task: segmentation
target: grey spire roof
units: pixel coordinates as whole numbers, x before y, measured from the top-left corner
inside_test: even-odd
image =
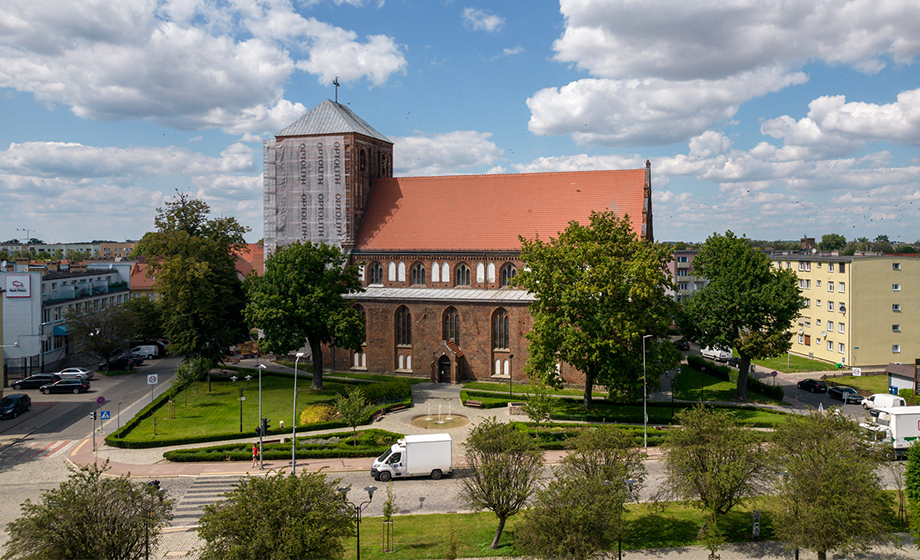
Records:
[[[347,107],[327,99],[315,108],[288,127],[276,134],[277,137],[356,133],[390,143],[391,141],[372,127]]]

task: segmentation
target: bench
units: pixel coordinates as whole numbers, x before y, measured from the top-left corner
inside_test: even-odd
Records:
[[[483,404],[482,401],[468,400],[464,402],[464,406],[479,408],[483,408]]]
[[[400,404],[391,405],[393,406],[389,407],[389,412],[393,412],[406,409],[408,408],[406,404],[402,403],[398,403]]]

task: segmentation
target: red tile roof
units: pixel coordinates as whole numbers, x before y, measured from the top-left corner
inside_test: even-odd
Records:
[[[590,171],[527,174],[477,175],[376,179],[356,242],[358,250],[520,250],[519,234],[532,239],[538,234],[543,241],[555,236],[572,221],[586,223],[592,211],[612,210],[619,215],[628,214],[635,232],[641,232],[643,201],[646,169]]]

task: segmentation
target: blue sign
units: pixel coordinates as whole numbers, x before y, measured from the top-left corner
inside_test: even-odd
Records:
[[[102,420],[106,420],[110,419],[110,411],[106,410],[102,410],[104,411],[101,411],[100,417]]]

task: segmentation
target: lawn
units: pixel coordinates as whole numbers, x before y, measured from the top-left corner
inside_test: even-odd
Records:
[[[194,385],[176,396],[172,405],[167,404],[160,407],[154,415],[143,420],[130,432],[124,435],[126,441],[146,441],[161,438],[171,439],[202,436],[215,433],[231,433],[240,431],[240,414],[239,387],[243,388],[241,437],[253,436],[255,428],[259,423],[259,386],[257,376],[248,382],[241,378],[235,386],[228,378],[212,377],[210,393],[207,381],[198,382],[197,391]],[[293,376],[262,375],[262,398],[263,416],[269,419],[271,428],[277,428],[280,419],[289,427],[293,418]],[[345,394],[345,384],[326,382],[322,391],[312,391],[309,380],[299,379],[297,402],[298,416],[313,405],[330,403],[338,393]]]
[[[476,381],[463,384],[463,389],[468,390],[497,392],[505,395],[509,395],[509,388],[508,383],[494,382]],[[549,389],[548,394],[558,396],[568,396],[581,397],[585,394],[583,389]],[[535,390],[533,385],[529,384],[514,384],[512,390],[512,395],[534,394]],[[594,397],[604,397],[608,394],[604,390],[600,390],[595,387],[592,393]]]
[[[832,378],[828,378],[828,380],[837,384],[856,388],[861,394],[868,395],[879,393],[888,393],[888,375],[874,375],[868,376],[852,377],[852,376]]]
[[[460,514],[396,515],[393,523],[394,551],[389,553],[382,553],[382,521],[381,517],[363,518],[361,524],[361,557],[370,560],[411,560],[435,558],[452,558],[505,557],[518,556],[522,553],[513,546],[515,529],[525,512],[511,517],[506,525],[497,550],[489,549],[497,524],[496,517],[490,512]],[[705,517],[703,511],[691,504],[680,502],[662,503],[660,510],[645,504],[631,504],[627,506],[626,520],[629,525],[622,541],[624,550],[700,545],[697,536]],[[767,496],[746,500],[723,518],[726,542],[745,542],[753,540],[751,533],[752,513],[756,509],[761,511],[761,541],[774,539],[771,511],[777,507],[777,499]],[[892,506],[888,520],[894,531],[905,531],[905,527],[897,523],[894,493],[890,493]],[[400,503],[399,484],[394,484],[396,509],[416,508],[416,504]],[[345,560],[355,559],[355,539],[347,539]],[[384,486],[377,491],[381,499],[385,499],[386,490]],[[448,550],[452,542],[457,546],[454,551]],[[616,550],[615,542],[612,551]]]
[[[840,369],[834,364],[810,359],[803,357],[788,354],[784,356],[778,356],[762,360],[753,360],[752,363],[765,368],[786,373],[819,372],[830,371],[836,371]]]
[[[674,381],[674,395],[677,400],[700,400],[702,395],[702,401],[721,402],[739,402],[736,396],[736,384],[729,381],[724,381],[708,374],[699,371],[683,363],[680,372]],[[747,395],[749,401],[761,404],[773,404],[781,406],[788,406],[783,402],[748,390]]]

